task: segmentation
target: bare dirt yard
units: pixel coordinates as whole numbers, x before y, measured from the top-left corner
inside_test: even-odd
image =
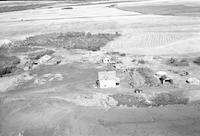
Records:
[[[160,0],[128,1],[105,1],[65,2],[61,1],[45,2],[0,2],[0,83],[0,136],[123,136],[200,136],[200,131],[200,64],[200,45],[200,32],[199,1],[182,0],[178,2],[170,0],[164,1]],[[97,87],[98,72],[114,70],[120,80],[119,87],[115,88],[102,89]],[[108,64],[102,63],[105,58],[110,60]]]

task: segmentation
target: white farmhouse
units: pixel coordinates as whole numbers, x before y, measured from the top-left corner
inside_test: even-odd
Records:
[[[116,77],[116,71],[101,71],[103,72],[98,72],[98,76],[97,85],[99,88],[114,88],[118,87],[120,82],[119,78]]]

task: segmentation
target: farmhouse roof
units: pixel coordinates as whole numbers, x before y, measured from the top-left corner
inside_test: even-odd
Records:
[[[98,72],[98,80],[116,80],[116,71],[100,71],[102,72]]]

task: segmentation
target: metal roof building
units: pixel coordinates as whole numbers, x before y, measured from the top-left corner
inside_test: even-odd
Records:
[[[119,78],[116,77],[116,71],[100,71],[102,72],[98,72],[98,86],[101,88],[113,88],[117,87],[118,83],[117,85],[117,80],[119,83]]]

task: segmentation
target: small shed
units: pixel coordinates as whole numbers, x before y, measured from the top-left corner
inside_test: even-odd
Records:
[[[102,72],[98,72],[98,76],[97,85],[99,88],[114,88],[119,86],[119,82],[120,82],[119,78],[116,77],[116,71],[100,71]]]
[[[41,57],[38,61],[39,64],[41,64],[45,63],[51,59],[52,57],[48,55],[45,55]]]
[[[200,85],[200,80],[194,77],[190,77],[192,78],[188,78],[186,81],[186,83],[188,83],[194,85]]]

